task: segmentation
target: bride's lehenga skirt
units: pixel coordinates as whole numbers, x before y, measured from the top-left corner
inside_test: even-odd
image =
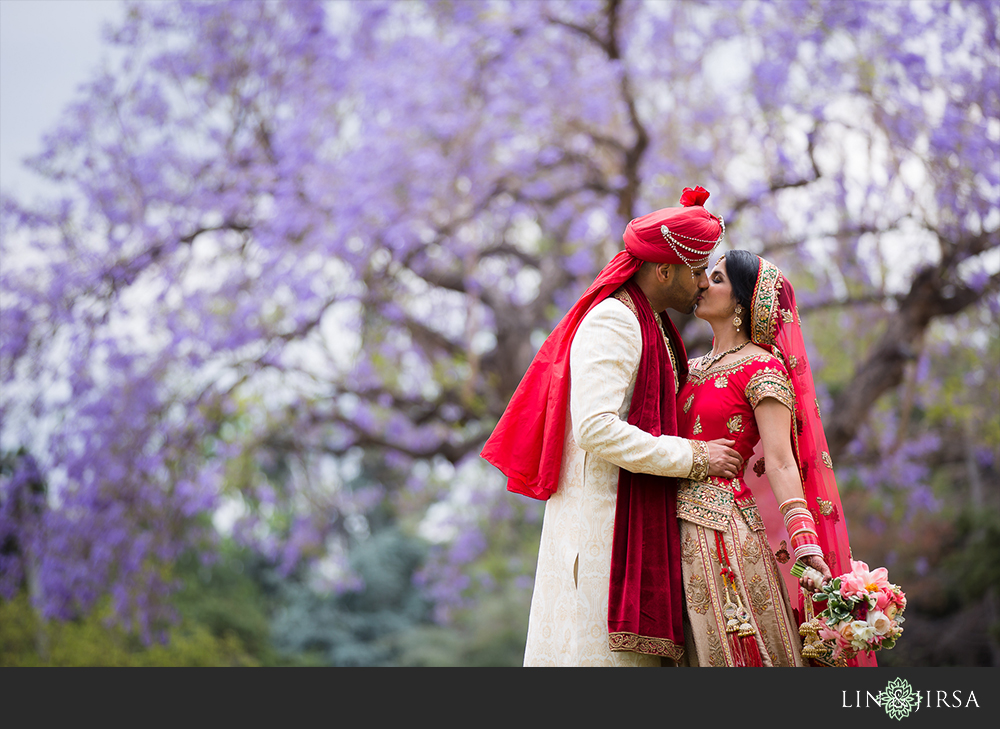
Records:
[[[765,531],[750,530],[739,509],[735,508],[729,513],[727,531],[720,531],[743,605],[748,608],[763,666],[804,666],[801,654],[801,640],[785,586],[770,548]],[[732,667],[737,664],[727,638],[724,611],[727,590],[720,573],[721,565],[716,544],[716,530],[681,519],[680,526],[686,609],[685,626],[685,664],[693,666]]]

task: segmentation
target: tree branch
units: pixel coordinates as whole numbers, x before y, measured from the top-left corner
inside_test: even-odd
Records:
[[[909,293],[899,299],[899,307],[889,320],[887,330],[865,361],[860,364],[851,380],[834,399],[832,416],[825,426],[830,453],[835,460],[855,437],[861,425],[865,422],[873,404],[885,393],[902,383],[907,363],[915,359],[929,325],[935,318],[952,316],[979,301],[990,292],[1000,289],[1000,273],[993,273],[985,287],[978,289],[965,285],[948,283],[948,271],[939,266],[927,266],[914,277]]]
[[[812,177],[801,177],[795,180],[772,180],[766,190],[766,194],[773,194],[781,190],[805,186],[819,180],[822,175],[815,157],[815,140],[820,126],[817,126],[808,133],[807,154],[811,165]],[[746,197],[738,199],[725,219],[734,223],[743,208],[757,203],[760,195],[752,197]]]

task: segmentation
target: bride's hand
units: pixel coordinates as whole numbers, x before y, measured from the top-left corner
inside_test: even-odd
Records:
[[[832,573],[823,558],[815,555],[810,555],[800,559],[805,565],[812,568],[822,575],[822,582],[817,584],[811,573],[807,573],[800,578],[800,585],[814,592],[820,590],[825,583],[832,579]]]

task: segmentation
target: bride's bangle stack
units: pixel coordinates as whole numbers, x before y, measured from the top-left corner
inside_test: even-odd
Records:
[[[785,525],[793,552],[793,556],[797,560],[810,555],[822,556],[822,550],[820,546],[814,519],[807,507],[807,502],[802,498],[791,498],[781,503],[779,507],[784,516]]]

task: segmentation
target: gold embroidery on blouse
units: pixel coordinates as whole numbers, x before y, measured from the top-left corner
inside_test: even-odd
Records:
[[[766,529],[755,501],[752,497],[748,500],[742,500],[738,503],[734,501],[746,525],[753,531],[758,532],[765,531]]]
[[[728,430],[732,433],[738,433],[743,431],[742,415],[736,415],[727,420],[727,426]]]
[[[775,368],[766,368],[754,374],[750,379],[745,388],[745,395],[752,408],[756,408],[763,399],[770,397],[776,399],[795,413],[795,396],[793,388],[784,373]]]
[[[736,502],[731,481],[711,477],[701,482],[685,479],[680,481],[677,496],[677,518],[711,529],[723,532],[729,531],[729,520],[731,515],[738,513],[748,527],[755,532],[764,531],[765,528],[755,501],[752,497]],[[719,559],[713,546],[709,546],[714,558],[718,563]]]
[[[724,376],[717,377],[714,382],[714,386],[719,389],[724,389],[728,387],[728,379],[726,375],[722,375]]]
[[[677,494],[677,517],[698,525],[719,531],[728,531],[728,518],[733,509],[734,501],[732,487],[725,483],[714,484],[707,482],[698,482],[691,480],[681,480]]]
[[[693,393],[686,401],[683,407],[683,412],[688,413],[693,403],[694,395]]]
[[[700,421],[700,415],[698,415],[691,432],[695,435],[702,433],[702,427]]]
[[[701,358],[691,360],[688,381],[693,385],[699,385],[714,377],[727,376],[734,372],[741,371],[747,366],[755,362],[769,362],[774,361],[781,362],[777,358],[767,352],[748,356],[726,365],[715,365],[708,371],[700,369]]]

